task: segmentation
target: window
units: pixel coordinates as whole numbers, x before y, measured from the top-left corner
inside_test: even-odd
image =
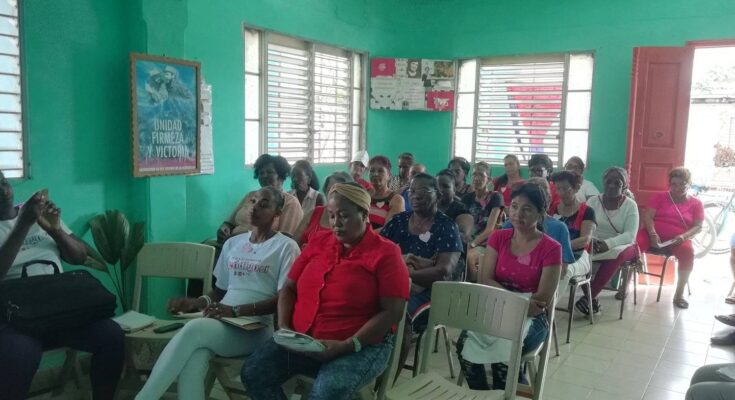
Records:
[[[310,42],[270,32],[246,28],[244,33],[245,51],[245,165],[252,165],[261,153],[279,154],[292,162],[305,158],[315,164],[347,163],[352,155],[360,146],[363,133],[363,54],[352,51]]]
[[[464,60],[460,62],[457,102],[453,130],[453,151],[455,156],[462,156],[475,162],[481,161],[502,166],[504,155],[516,154],[523,164],[535,153],[546,153],[556,165],[575,155],[587,160],[593,64],[593,54],[583,53],[542,56],[476,59]]]
[[[18,5],[17,0],[0,0],[0,168],[7,178],[21,178],[25,176],[24,166],[22,108],[19,28]]]

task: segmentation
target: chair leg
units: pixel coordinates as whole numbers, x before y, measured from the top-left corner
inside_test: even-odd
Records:
[[[554,320],[552,323],[552,330],[553,338],[555,349],[556,355],[557,357],[560,356],[558,341],[556,329],[556,324]]]
[[[576,291],[577,286],[576,283],[570,287],[570,292],[568,304],[568,311],[567,309],[569,319],[568,322],[568,326],[566,339],[566,343],[569,344],[570,342],[570,336],[572,321],[574,313],[574,295]],[[558,349],[557,354],[558,356]],[[591,302],[590,305],[591,308]]]
[[[463,371],[460,367],[460,370],[458,374],[457,382],[457,386],[462,386],[464,382],[464,376]]]
[[[529,374],[529,382],[532,388],[536,382],[537,372],[536,370],[535,359],[531,361],[528,361],[526,364]]]
[[[441,329],[445,344],[446,352],[449,366],[450,376],[451,380],[455,378],[455,370],[452,356],[451,351],[451,344],[447,332],[446,327],[442,327]]]
[[[663,283],[666,270],[670,257],[666,257],[663,264],[660,277],[658,292],[656,301],[659,302],[661,297]]]
[[[629,275],[629,268],[627,265],[622,267],[621,270],[622,286],[623,284],[622,291],[622,298],[620,308],[619,319],[621,320],[623,319],[623,315],[625,300],[627,296],[627,287]]]
[[[412,377],[416,377],[418,373],[420,348],[422,338],[425,332],[421,332],[423,333],[420,333],[417,339],[414,351],[414,357],[412,373]]]
[[[637,282],[639,278],[640,274],[638,272],[637,265],[633,265],[632,269],[633,289],[634,305],[637,305]]]
[[[690,297],[692,293],[691,290],[689,282],[687,282],[686,287],[687,285],[688,294]]]

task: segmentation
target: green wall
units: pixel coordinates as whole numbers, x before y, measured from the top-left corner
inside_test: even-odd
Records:
[[[85,222],[93,215],[114,207],[124,210],[134,219],[147,220],[149,240],[202,240],[213,235],[218,225],[244,193],[257,187],[250,169],[243,168],[243,23],[326,43],[367,51],[371,56],[449,58],[591,50],[596,56],[591,128],[589,176],[594,180],[607,165],[623,163],[625,145],[632,48],[636,46],[681,46],[689,40],[735,38],[735,2],[728,0],[621,0],[614,2],[594,0],[545,1],[473,0],[25,0],[22,25],[31,179],[14,182],[18,202],[39,188],[48,187],[54,200],[64,209],[64,219],[78,235],[86,236]],[[201,61],[203,77],[213,86],[213,111],[215,175],[132,179],[130,167],[128,53],[134,51]],[[367,111],[367,142],[370,155],[385,154],[393,158],[400,152],[410,150],[434,172],[444,166],[451,153],[451,113]],[[174,287],[153,284],[147,304],[160,304]],[[320,177],[345,166],[319,166]]]

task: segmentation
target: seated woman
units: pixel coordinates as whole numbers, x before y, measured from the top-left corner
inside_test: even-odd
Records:
[[[533,184],[525,184],[513,190],[508,213],[514,228],[495,231],[489,240],[478,283],[525,294],[531,298],[522,349],[524,353],[539,346],[549,334],[549,322],[545,311],[547,307],[553,307],[552,303],[559,280],[561,269],[561,249],[558,243],[543,233],[541,224],[546,215],[545,198],[538,186]],[[510,359],[511,341],[465,331],[460,336],[457,347],[461,365],[469,387],[476,390],[490,390],[485,371],[485,364],[491,364],[493,381],[492,389],[504,390],[508,369],[506,363]]]
[[[574,263],[563,265],[558,294],[563,294],[566,290],[569,280],[573,277],[589,274],[591,265],[590,258],[591,243],[596,225],[595,211],[585,203],[580,201],[576,195],[581,186],[582,176],[575,172],[563,171],[555,173],[552,177],[560,202],[555,209],[549,212],[553,218],[559,220],[567,225],[572,248],[574,252]]]
[[[97,400],[113,398],[122,369],[124,357],[124,335],[119,325],[109,319],[104,319],[75,330],[56,332],[53,336],[37,337],[22,333],[5,323],[4,318],[0,325],[0,397],[13,400],[26,398],[34,376],[39,366],[44,350],[66,346],[92,354],[90,374],[93,398]],[[21,206],[14,206],[13,189],[0,171],[0,251],[0,280],[21,278],[23,265],[33,261],[52,261],[61,271],[62,261],[79,266],[86,260],[86,252],[84,244],[76,238],[61,220],[61,210],[49,200],[44,192],[36,192]],[[49,265],[39,263],[28,266],[27,271],[29,276],[55,273]]]
[[[333,186],[329,195],[327,208],[333,232],[318,233],[313,240],[320,242],[321,246],[307,246],[294,264],[278,299],[278,321],[280,329],[288,329],[309,335],[321,341],[327,347],[323,353],[295,353],[277,345],[272,339],[263,344],[246,360],[242,372],[242,380],[251,399],[286,399],[280,386],[295,374],[305,374],[316,377],[309,399],[351,399],[354,393],[377,377],[385,368],[393,346],[391,327],[400,321],[408,294],[408,274],[397,246],[381,237],[368,227],[369,194],[356,183],[341,183]]]
[[[471,191],[472,189],[471,185],[467,184],[466,179],[469,174],[471,166],[468,160],[463,157],[453,157],[446,167],[453,172],[455,176],[455,190],[458,196],[463,196]]]
[[[597,298],[602,289],[619,269],[624,262],[635,260],[638,256],[638,250],[635,240],[639,225],[639,216],[637,203],[625,195],[628,187],[628,173],[620,167],[610,167],[603,173],[603,193],[588,200],[587,205],[593,209],[596,216],[597,228],[592,242],[594,254],[592,261],[600,261],[600,266],[591,283],[592,299],[593,297],[592,312],[597,313],[602,311]],[[578,310],[586,315],[590,312],[590,306],[585,295],[574,304]]]
[[[662,248],[677,257],[678,263],[678,279],[673,301],[674,305],[680,308],[687,309],[689,304],[683,297],[684,290],[694,265],[694,250],[690,240],[700,232],[704,218],[704,210],[702,202],[698,199],[687,194],[688,188],[691,183],[691,173],[686,167],[679,167],[671,170],[669,174],[669,191],[656,194],[651,197],[642,217],[644,228],[638,232],[636,240],[641,251],[646,252],[650,247],[661,248],[663,243],[670,243]]]
[[[510,204],[510,198],[513,188],[526,182],[520,175],[520,162],[517,156],[510,154],[504,157],[504,169],[505,173],[493,181],[494,190],[499,192],[503,197],[503,204]]]
[[[490,168],[486,162],[475,163],[472,179],[473,192],[465,194],[462,198],[462,203],[466,206],[473,218],[474,225],[472,235],[473,239],[468,242],[467,258],[468,270],[467,279],[472,282],[476,282],[480,257],[484,250],[487,240],[496,228],[504,208],[503,198],[501,194],[488,188],[491,181]]]
[[[565,170],[577,173],[583,177],[583,181],[576,195],[580,202],[585,202],[591,197],[599,195],[599,191],[592,182],[584,178],[585,164],[580,157],[574,156],[569,158],[564,166]]]
[[[331,226],[329,220],[329,214],[325,212],[326,206],[320,205],[310,212],[306,213],[294,234],[294,238],[302,249],[307,245],[311,236],[324,231],[331,231]],[[350,173],[338,171],[333,173],[326,178],[323,187],[323,192],[328,194],[334,184],[339,183],[354,182]]]
[[[250,220],[251,230],[243,234],[237,235],[226,241],[215,268],[216,286],[209,294],[196,298],[185,297],[169,301],[167,308],[171,314],[203,310],[205,317],[190,321],[175,335],[162,352],[144,386],[135,399],[159,399],[178,377],[178,394],[190,398],[203,399],[205,395],[205,375],[208,370],[210,358],[214,355],[232,357],[248,355],[272,337],[272,315],[276,310],[278,292],[284,284],[291,266],[299,253],[298,245],[291,239],[273,229],[273,222],[280,215],[284,201],[282,192],[268,185],[256,192]],[[244,330],[217,320],[222,317],[235,317],[254,316],[267,327],[261,329]]]
[[[267,154],[260,155],[254,165],[254,178],[258,180],[261,187],[269,186],[283,191],[283,183],[288,176],[291,170],[287,160],[280,156],[274,156]],[[231,214],[219,228],[217,234],[218,244],[222,244],[230,237],[251,230],[250,216],[254,203],[256,191],[252,191],[247,194],[238,204]],[[283,192],[284,203],[279,217],[275,219],[273,229],[292,236],[304,215],[298,199],[294,195]]]
[[[454,190],[454,175],[452,171],[448,169],[443,169],[436,175],[437,185],[437,209],[456,222],[459,230],[463,250],[467,248],[467,244],[472,240],[472,234],[474,230],[474,223],[472,215],[469,213],[466,207],[456,196]],[[460,280],[466,272],[466,253],[463,251],[454,270],[452,272],[450,279],[454,281]]]
[[[529,177],[537,177],[546,179],[549,183],[551,194],[551,202],[548,208],[553,209],[559,201],[553,182],[549,181],[553,171],[553,163],[547,154],[542,153],[532,154],[528,161]]]
[[[426,174],[418,174],[413,178],[409,187],[409,196],[413,211],[398,214],[381,230],[381,235],[399,245],[413,283],[407,309],[411,329],[406,329],[400,363],[404,363],[408,353],[412,332],[423,332],[428,321],[428,312],[423,312],[429,308],[431,297],[431,287],[434,282],[447,280],[456,267],[462,250],[462,246],[457,225],[452,219],[437,210],[437,182],[433,176]]]
[[[371,197],[371,204],[369,214],[369,220],[373,229],[380,231],[383,226],[397,214],[405,210],[404,201],[400,193],[393,191],[389,188],[389,184],[391,177],[391,164],[388,158],[384,156],[378,155],[369,160],[369,173],[370,181],[373,187],[369,192]]]
[[[297,198],[300,202],[303,213],[306,214],[314,210],[315,207],[324,205],[326,202],[324,195],[318,192],[319,188],[319,183],[318,178],[310,163],[305,160],[300,160],[295,162],[291,170],[291,183],[292,189],[289,193]]]

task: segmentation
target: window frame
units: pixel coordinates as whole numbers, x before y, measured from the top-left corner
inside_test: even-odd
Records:
[[[567,131],[582,132],[587,131],[587,149],[583,159],[588,160],[591,146],[592,118],[592,106],[594,102],[594,88],[596,69],[596,52],[592,50],[576,50],[572,51],[545,53],[467,57],[457,59],[457,72],[455,82],[455,107],[452,113],[451,138],[451,157],[457,156],[456,139],[456,129],[471,129],[467,127],[457,127],[458,103],[461,94],[474,94],[472,129],[471,154],[469,160],[472,163],[483,161],[495,166],[503,165],[502,159],[494,160],[477,160],[477,134],[479,102],[479,91],[481,68],[485,65],[528,61],[542,61],[560,57],[564,64],[563,81],[559,114],[558,165],[562,166],[566,159],[574,155],[582,156],[578,154],[564,154],[566,135]],[[566,128],[567,96],[569,92],[589,92],[590,96],[587,129]],[[569,89],[569,74],[572,55],[589,55],[592,59],[592,73],[590,77],[590,89]],[[474,82],[472,91],[461,91],[460,86],[461,64],[468,61],[476,61]],[[525,156],[520,156],[522,166]]]
[[[354,103],[350,106],[349,145],[347,149],[347,163],[356,151],[366,149],[367,98],[368,84],[368,67],[369,54],[366,50],[355,49],[314,40],[295,35],[283,33],[255,25],[247,24],[242,24],[243,52],[243,89],[247,85],[246,81],[247,75],[255,75],[259,76],[258,89],[258,119],[246,118],[247,94],[243,96],[245,100],[243,110],[244,131],[243,138],[246,145],[249,133],[246,128],[248,121],[255,121],[259,122],[258,131],[258,155],[268,153],[266,128],[267,106],[267,68],[268,36],[273,35],[289,40],[302,41],[308,49],[309,53],[312,57],[317,48],[322,46],[347,52],[350,59],[349,79],[350,83],[350,101],[353,102],[355,90],[359,90],[359,119],[356,124],[353,118],[354,110]],[[257,31],[259,35],[258,52],[259,57],[257,74],[246,70],[246,64],[247,54],[245,40],[247,30]],[[316,113],[313,109],[313,102],[310,100],[309,122],[311,126],[308,130],[309,140],[314,140],[313,118]],[[359,87],[354,81],[354,55],[358,56],[360,64]],[[338,162],[315,163],[312,145],[311,152],[306,158],[312,165],[326,166],[333,165],[342,165]],[[309,61],[310,94],[314,96],[313,87],[314,69],[313,60]],[[255,160],[248,160],[246,146],[243,147],[244,165],[247,168],[253,167]],[[356,125],[358,128],[357,137],[353,136],[352,131]]]
[[[6,178],[11,181],[24,181],[32,178],[31,172],[30,153],[30,141],[28,129],[29,125],[28,121],[29,109],[27,92],[28,82],[28,78],[25,72],[26,68],[24,45],[24,0],[17,0],[16,9],[17,7],[17,17],[10,15],[4,15],[2,17],[17,18],[18,24],[18,65],[19,71],[18,78],[18,82],[20,93],[20,136],[21,148],[19,152],[22,161],[20,169],[21,173],[20,176]]]

